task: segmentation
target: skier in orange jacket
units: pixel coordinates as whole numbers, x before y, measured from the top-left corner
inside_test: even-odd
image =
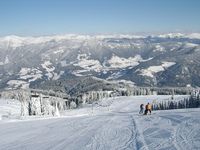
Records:
[[[145,107],[145,111],[144,115],[147,115],[148,111],[151,115],[152,106],[148,103]]]

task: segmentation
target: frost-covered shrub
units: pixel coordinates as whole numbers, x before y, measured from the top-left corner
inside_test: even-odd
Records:
[[[57,103],[56,102],[55,112],[55,116],[59,117],[60,115],[60,114]]]
[[[73,109],[77,107],[76,103],[73,101],[70,103],[70,108]]]

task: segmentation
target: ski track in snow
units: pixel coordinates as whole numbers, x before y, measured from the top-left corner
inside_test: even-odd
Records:
[[[200,134],[200,129],[199,125],[200,121],[200,118],[189,116],[191,117],[186,117],[184,113],[184,115],[177,115],[176,113],[169,115],[170,114],[161,115],[161,116],[154,114],[156,115],[147,116],[143,121],[140,117],[139,120],[141,120],[140,125],[142,122],[142,125],[147,125],[142,127],[144,128],[143,133],[145,140],[149,149],[180,150],[199,149],[200,147],[200,138],[198,137]]]
[[[200,120],[199,115],[200,109],[177,110],[165,111],[153,111],[151,115],[144,116],[138,114],[138,108],[140,103],[146,103],[148,98],[151,103],[155,98],[155,96],[149,97],[123,97],[109,101],[108,109],[103,108],[99,113],[99,106],[94,108],[93,114],[77,117],[74,116],[41,120],[35,120],[11,122],[0,122],[0,149],[3,150],[67,150],[190,150],[188,149],[196,150],[200,149]],[[166,100],[166,97],[162,98]]]

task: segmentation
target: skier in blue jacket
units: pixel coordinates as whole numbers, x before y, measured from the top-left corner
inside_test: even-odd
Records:
[[[139,114],[143,114],[144,110],[144,104],[142,104],[141,103],[140,108]]]

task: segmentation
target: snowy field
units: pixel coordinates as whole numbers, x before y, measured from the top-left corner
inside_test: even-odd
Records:
[[[154,102],[158,100],[165,100],[170,99],[170,96],[137,96],[133,97],[122,97],[103,100],[103,101],[86,106],[80,109],[73,110],[69,110],[65,112],[61,112],[63,116],[55,118],[51,117],[40,118],[32,117],[20,119],[16,117],[3,117],[0,121],[0,150],[139,150],[196,150],[200,149],[200,108],[194,109],[171,110],[163,111],[156,111],[152,112],[152,115],[143,116],[138,114],[139,110],[139,106],[141,103]],[[0,116],[8,114],[15,116],[20,113],[17,108],[19,108],[19,103],[15,108],[12,102],[8,108],[8,102],[4,101],[0,101]],[[175,99],[181,99],[185,96],[175,96]]]
[[[2,120],[6,121],[4,120],[16,119],[18,118],[19,120],[21,106],[19,101],[11,99],[3,100],[5,99],[0,99],[0,124]]]

